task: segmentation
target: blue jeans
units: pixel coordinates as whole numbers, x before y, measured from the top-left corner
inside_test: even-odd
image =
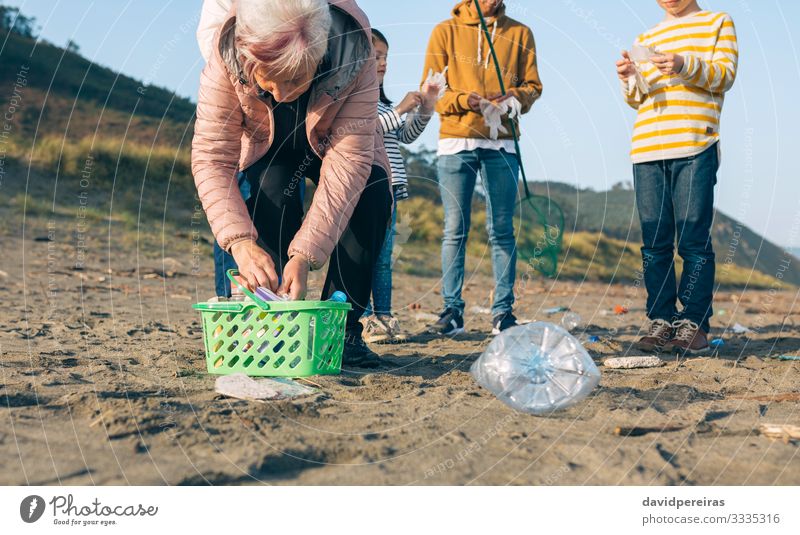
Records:
[[[642,255],[645,287],[647,291],[647,318],[671,321],[687,319],[698,324],[705,332],[709,332],[709,318],[713,315],[712,304],[715,279],[715,260],[710,233],[714,214],[714,191],[719,163],[716,144],[695,156],[676,159],[635,164],[634,173],[636,200],[643,237]],[[679,286],[676,281],[674,254],[676,235],[679,256],[683,259],[683,269]],[[677,300],[684,306],[681,311],[677,311]]]
[[[232,255],[223,250],[215,239],[213,248],[214,256],[215,278],[215,288],[217,296],[231,297],[231,285],[230,281],[227,277],[227,271],[238,267]],[[240,191],[245,202],[251,197],[251,185],[247,179],[245,173],[240,172],[236,175]]]
[[[491,249],[495,286],[492,316],[512,311],[514,300],[513,290],[516,268],[516,248],[513,219],[517,201],[519,164],[517,156],[502,150],[478,149],[438,157],[438,179],[444,211],[444,232],[442,246],[442,294],[445,308],[452,308],[463,314],[465,305],[461,295],[464,280],[466,244],[470,227],[472,198],[479,170],[486,193],[487,228]]]
[[[374,269],[372,284],[372,297],[371,302],[367,304],[364,315],[368,316],[374,313],[378,315],[391,315],[392,287],[392,259],[394,239],[396,232],[396,220],[397,218],[396,201],[395,197],[395,208],[392,212],[391,224],[387,230],[385,239]]]

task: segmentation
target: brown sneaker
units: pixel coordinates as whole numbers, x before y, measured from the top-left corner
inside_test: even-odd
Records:
[[[391,343],[402,343],[407,342],[409,338],[408,334],[404,331],[402,329],[397,318],[390,315],[378,315],[377,317],[387,328],[391,336]]]
[[[711,349],[707,339],[707,333],[702,330],[697,324],[689,320],[679,320],[672,325],[675,330],[674,336],[668,345],[671,350],[676,350],[680,353],[687,355],[699,355],[708,353]]]
[[[668,352],[667,346],[674,336],[674,332],[673,325],[667,321],[662,319],[657,319],[651,321],[647,334],[642,337],[639,341],[634,344],[635,349],[645,352]]]
[[[392,336],[388,326],[376,316],[370,316],[362,322],[364,326],[363,333],[363,338],[366,343],[375,343],[379,344],[391,342]]]

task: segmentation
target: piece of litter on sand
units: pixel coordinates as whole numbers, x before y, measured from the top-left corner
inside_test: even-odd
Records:
[[[653,356],[634,356],[632,357],[618,357],[606,359],[603,363],[605,367],[615,369],[624,369],[644,368],[661,367],[664,363],[659,357]]]
[[[486,307],[473,306],[468,310],[472,313],[477,314],[491,314],[491,309]]]
[[[294,380],[304,382],[309,384],[320,389],[324,387],[321,385],[307,378],[304,378],[300,377],[302,378],[297,378]]]
[[[215,391],[220,394],[239,399],[263,402],[267,400],[276,400],[289,399],[314,393],[317,389],[296,383],[290,379],[278,378],[264,378],[256,380],[244,374],[233,374],[217,377],[215,384]]]
[[[614,314],[617,315],[623,315],[628,313],[629,311],[628,307],[627,307],[623,305],[616,305],[613,310]]]
[[[800,356],[798,355],[767,355],[766,358],[783,361],[800,361]]]
[[[435,321],[439,320],[439,316],[434,314],[421,312],[419,313],[418,313],[414,316],[417,321],[426,321],[424,322],[431,321]]]
[[[559,313],[568,311],[569,309],[568,307],[560,306],[558,307],[549,308],[544,310],[543,309],[543,313],[547,315],[551,315]]]
[[[744,326],[739,323],[735,323],[732,328],[732,331],[736,334],[742,334],[750,332],[753,332],[748,328]]]
[[[761,424],[758,428],[759,433],[763,436],[776,440],[782,440],[787,443],[794,440],[800,440],[800,426],[784,424]]]
[[[630,427],[618,426],[613,430],[613,434],[617,436],[632,437],[643,436],[652,433],[661,433],[681,431],[686,428],[679,426],[649,427]]]
[[[470,372],[477,383],[491,392],[501,401],[515,410],[536,415],[547,414],[573,406],[587,397],[599,383],[601,375],[591,357],[577,340],[560,326],[543,322],[536,322],[527,325],[507,329],[495,337],[482,354],[470,367]]]
[[[727,396],[727,399],[737,399],[766,402],[775,402],[800,401],[800,392],[789,392],[787,393],[783,393],[767,395],[735,395]]]
[[[719,347],[723,345],[724,345],[724,340],[717,338],[712,340],[708,343],[713,347]]]

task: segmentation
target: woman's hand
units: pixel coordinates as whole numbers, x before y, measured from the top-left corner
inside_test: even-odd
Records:
[[[407,94],[402,100],[395,108],[395,110],[398,114],[402,115],[411,111],[417,107],[423,104],[423,97],[421,93],[412,91]]]
[[[684,65],[684,58],[678,54],[665,53],[667,54],[660,54],[652,56],[650,61],[657,67],[662,74],[666,75],[679,74]]]
[[[630,77],[635,75],[636,71],[636,67],[630,59],[628,51],[623,51],[622,54],[623,59],[616,61],[617,72],[619,77],[622,81],[627,81]]]
[[[244,277],[249,290],[254,291],[256,287],[266,287],[273,291],[277,290],[278,284],[278,277],[271,256],[258,245],[255,240],[245,240],[234,244],[231,248],[231,252],[238,267],[240,275]]]
[[[294,255],[287,263],[284,269],[282,283],[278,291],[279,295],[288,294],[291,300],[303,300],[306,296],[308,275],[310,267],[308,259],[301,255]]]

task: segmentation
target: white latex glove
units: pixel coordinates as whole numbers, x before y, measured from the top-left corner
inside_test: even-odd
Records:
[[[499,133],[507,134],[508,130],[502,123],[502,117],[507,114],[510,120],[521,114],[521,104],[515,97],[511,97],[499,103],[494,103],[483,98],[480,103],[480,108],[486,125],[490,130],[490,136],[492,140],[498,139]]]
[[[639,66],[635,64],[635,74],[628,79],[628,88],[629,92],[633,92],[634,87],[643,95],[649,94],[650,89],[650,85],[645,79],[640,70]]]
[[[428,86],[438,86],[439,90],[437,101],[444,96],[447,86],[446,74],[448,67],[446,66],[442,72],[434,73],[432,69],[430,69],[427,77],[422,86],[422,92],[425,93]]]

